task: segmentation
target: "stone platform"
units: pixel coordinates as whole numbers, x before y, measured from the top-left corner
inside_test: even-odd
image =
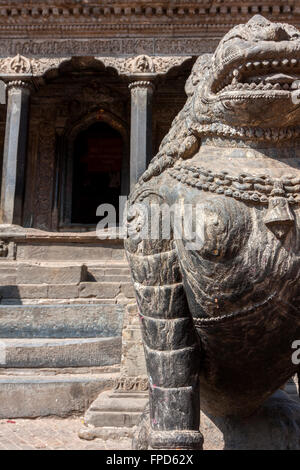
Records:
[[[112,388],[119,374],[121,359],[123,322],[126,306],[133,296],[129,272],[120,240],[99,240],[94,233],[52,233],[12,226],[0,227],[0,239],[3,249],[0,259],[0,379],[0,418],[49,416],[63,416],[85,412],[100,392]]]

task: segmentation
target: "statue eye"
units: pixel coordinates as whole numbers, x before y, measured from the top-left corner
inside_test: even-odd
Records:
[[[234,56],[240,53],[240,49],[237,47],[232,45],[228,45],[224,50],[223,57],[224,55],[224,59],[225,58],[229,57]]]

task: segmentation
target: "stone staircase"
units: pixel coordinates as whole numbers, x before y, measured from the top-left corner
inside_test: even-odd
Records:
[[[133,296],[128,267],[125,260],[106,260],[88,264],[81,262],[23,262],[1,260],[0,267],[0,418],[34,417],[51,415],[62,416],[84,412],[101,391],[112,388],[114,382],[118,376],[121,358],[121,338],[125,306]]]

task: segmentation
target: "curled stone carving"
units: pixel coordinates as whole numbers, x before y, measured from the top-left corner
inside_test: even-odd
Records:
[[[149,388],[148,378],[146,377],[122,377],[117,379],[114,385],[114,389],[120,391],[126,392],[131,391],[139,391],[144,392],[148,390]]]
[[[292,359],[293,341],[300,338],[300,130],[299,126],[300,52],[300,32],[293,26],[271,22],[258,14],[243,25],[236,26],[225,35],[213,55],[199,57],[186,84],[187,101],[174,120],[156,155],[130,195],[127,216],[127,235],[125,246],[131,270],[138,307],[149,380],[150,421],[148,416],[148,444],[154,449],[201,449],[207,428],[201,428],[200,411],[210,417],[228,442],[233,427],[248,436],[250,428],[256,423],[260,438],[255,443],[256,448],[282,448],[282,442],[275,436],[286,436],[285,448],[299,449],[300,435],[300,407],[283,394],[277,398],[274,394],[290,378],[300,371],[298,362]]]
[[[42,58],[38,59],[32,58],[28,58],[18,54],[14,57],[4,58],[0,59],[0,74],[16,76],[28,75],[33,76],[42,76],[48,71],[52,69],[56,69],[64,62],[70,60],[70,58]]]
[[[130,89],[141,88],[150,88],[154,89],[154,84],[150,81],[144,81],[138,80],[131,83],[130,83],[129,87]]]
[[[18,74],[22,73],[25,74],[30,72],[31,70],[31,66],[30,62],[26,57],[20,56],[20,54],[17,55],[17,56],[10,60],[8,67],[11,71],[15,72]]]

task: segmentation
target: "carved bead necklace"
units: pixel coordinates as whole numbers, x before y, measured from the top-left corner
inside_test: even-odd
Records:
[[[171,177],[184,184],[201,190],[232,197],[238,200],[247,201],[257,204],[261,204],[268,205],[270,198],[277,197],[285,198],[289,204],[296,204],[300,202],[300,178],[288,175],[276,180],[264,175],[254,176],[247,173],[242,173],[238,176],[229,175],[227,171],[214,172],[198,166],[191,166],[187,163],[182,163],[177,165],[169,170]]]

